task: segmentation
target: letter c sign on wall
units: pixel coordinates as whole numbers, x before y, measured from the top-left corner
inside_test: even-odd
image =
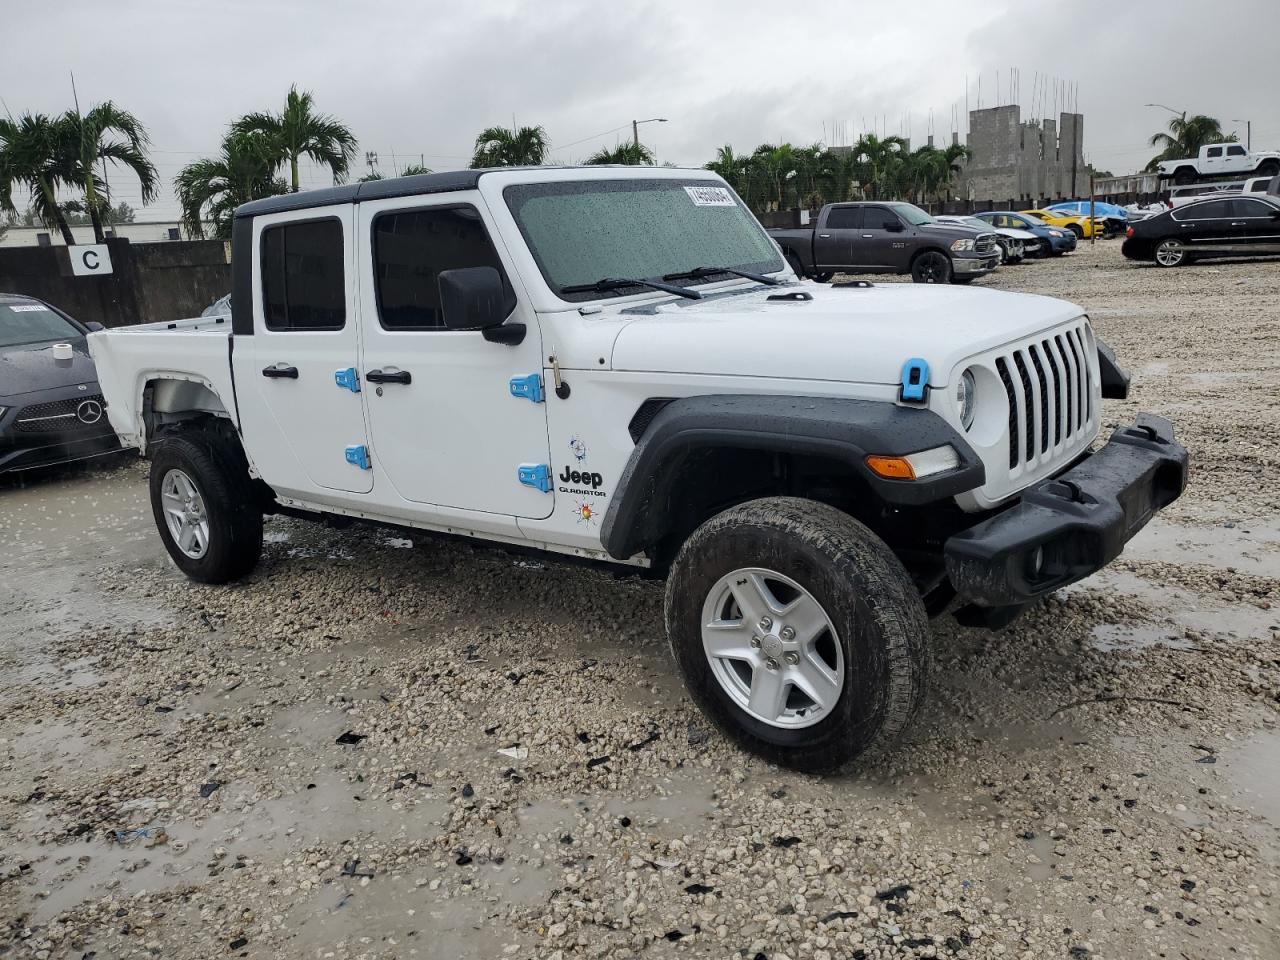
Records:
[[[112,273],[112,265],[108,246],[104,244],[74,245],[68,248],[71,268],[73,276],[90,276],[107,275]]]

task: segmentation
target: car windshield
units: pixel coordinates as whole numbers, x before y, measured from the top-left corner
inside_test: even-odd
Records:
[[[716,181],[650,178],[514,184],[503,190],[506,202],[547,283],[562,299],[577,301],[634,294],[636,286],[562,292],[568,287],[599,285],[607,278],[657,279],[710,265],[763,274],[784,269],[775,245],[731,190]],[[684,286],[727,279],[726,275],[710,273],[681,282]]]
[[[932,216],[922,209],[912,204],[906,203],[894,203],[889,205],[898,215],[912,225],[922,225],[936,222]]]
[[[1034,214],[1025,213],[1020,215],[1023,218],[1029,221],[1034,225],[1043,226],[1047,225],[1046,221],[1039,216]]]
[[[6,347],[81,337],[82,333],[63,317],[43,304],[33,303],[0,303],[0,347]]]

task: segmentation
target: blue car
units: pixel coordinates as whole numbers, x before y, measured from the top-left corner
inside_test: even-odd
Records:
[[[1051,226],[1038,218],[1030,215],[1014,211],[985,211],[973,215],[997,227],[1025,230],[1031,232],[1045,241],[1045,255],[1059,256],[1072,251],[1076,248],[1077,241],[1074,233],[1069,230]]]
[[[1093,205],[1093,216],[1109,219],[1127,220],[1128,212],[1125,208],[1118,205],[1105,202],[1095,201]],[[1073,201],[1062,201],[1049,205],[1046,209],[1056,211],[1066,211],[1079,216],[1089,216],[1091,203],[1087,200],[1077,200]]]

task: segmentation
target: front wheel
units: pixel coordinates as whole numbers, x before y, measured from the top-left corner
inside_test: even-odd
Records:
[[[243,577],[254,569],[262,551],[263,515],[242,458],[216,437],[201,433],[169,437],[159,442],[151,464],[149,486],[154,518],[163,543],[177,566],[190,578],[204,583],[223,583]]]
[[[1076,237],[1077,241],[1084,239],[1084,232],[1082,227],[1077,224],[1072,223],[1067,225],[1067,227]]]
[[[1166,239],[1158,244],[1155,250],[1154,257],[1157,264],[1162,267],[1176,267],[1185,264],[1187,260],[1187,252],[1185,247],[1180,241],[1173,239]]]
[[[871,750],[896,741],[921,702],[927,674],[928,629],[925,610],[911,578],[887,546],[861,523],[831,506],[796,498],[767,498],[732,507],[701,525],[682,547],[672,567],[666,593],[666,624],[672,653],[693,699],[725,732],[745,748],[779,764],[806,771],[832,770]]]
[[[950,258],[938,251],[925,251],[917,256],[912,262],[910,270],[913,282],[918,283],[950,283],[952,276],[952,266]]]
[[[1273,177],[1280,173],[1280,160],[1272,159],[1268,159],[1259,165],[1256,171],[1257,176],[1262,176]]]

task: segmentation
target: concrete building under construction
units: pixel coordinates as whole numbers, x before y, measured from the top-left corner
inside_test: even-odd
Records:
[[[961,198],[979,200],[1026,200],[1072,198],[1088,195],[1088,176],[1082,150],[1083,114],[1062,112],[1057,122],[1051,119],[1022,121],[1020,106],[1012,104],[970,111],[967,141],[971,154],[959,178],[958,188]]]

